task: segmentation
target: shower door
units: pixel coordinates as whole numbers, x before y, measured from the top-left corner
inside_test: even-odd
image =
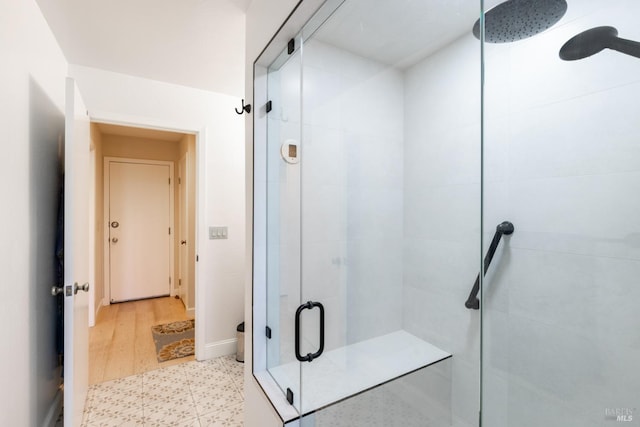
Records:
[[[400,70],[389,64],[364,57],[362,52],[354,52],[339,42],[348,40],[366,25],[365,38],[370,30],[366,19],[356,21],[352,19],[371,7],[371,2],[349,0],[326,4],[301,32],[303,57],[302,69],[301,224],[301,300],[322,304],[322,313],[319,307],[304,311],[301,327],[301,353],[305,355],[324,350],[315,360],[301,363],[301,409],[303,426],[363,426],[390,425],[419,426],[423,415],[402,394],[399,380],[394,386],[379,387],[382,383],[396,379],[402,361],[397,358],[381,362],[387,349],[400,354],[411,351],[402,339],[403,263],[403,78]],[[378,8],[393,9],[393,1],[375,3]]]
[[[479,3],[473,0],[453,3],[386,0],[327,1],[295,37],[295,48],[301,49],[301,140],[299,147],[301,308],[298,319],[300,373],[299,408],[302,427],[428,426],[477,425],[480,395],[479,371],[480,315],[463,307],[480,265],[480,45],[470,33],[464,38],[468,51],[462,68],[442,75],[431,72],[434,62],[428,57],[459,36],[460,27],[478,19]],[[461,129],[463,134],[451,138],[452,129]],[[454,28],[448,28],[447,20],[457,20]],[[456,76],[457,86],[447,84]]]

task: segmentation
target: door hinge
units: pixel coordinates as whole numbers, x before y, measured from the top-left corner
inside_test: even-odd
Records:
[[[266,112],[269,113],[272,109],[272,101],[268,101],[266,104]]]
[[[169,227],[168,230],[168,234],[171,235],[171,227]]]
[[[181,185],[181,177],[179,177],[178,180],[178,184]]]
[[[169,284],[171,284],[172,280],[171,279],[171,275],[169,278]]]
[[[287,46],[287,52],[290,56],[295,50],[295,39],[290,39]]]
[[[270,327],[268,326],[266,326],[265,329],[265,333],[267,338],[270,339],[272,338],[272,332]]]
[[[181,284],[181,279],[179,279],[178,285],[180,288]]]
[[[168,183],[170,186],[171,182],[171,178],[168,178]]]
[[[196,262],[200,261],[199,260],[199,255],[196,255]]]
[[[289,388],[287,388],[286,393],[286,398],[288,402],[292,405],[293,405],[294,398],[294,394],[292,390]]]

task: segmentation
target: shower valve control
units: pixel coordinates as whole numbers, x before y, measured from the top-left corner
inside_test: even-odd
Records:
[[[299,154],[300,156],[299,150],[299,146],[296,140],[287,140],[282,144],[281,149],[281,155],[284,161],[289,164],[296,164],[300,162]]]

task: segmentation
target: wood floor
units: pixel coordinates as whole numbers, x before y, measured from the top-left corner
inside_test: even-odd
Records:
[[[89,331],[89,385],[144,372],[162,367],[194,360],[194,356],[176,359],[161,363],[157,361],[155,348],[151,331],[152,326],[169,322],[188,319],[182,300],[169,297],[164,297],[109,305],[101,308],[96,319],[96,325]]]

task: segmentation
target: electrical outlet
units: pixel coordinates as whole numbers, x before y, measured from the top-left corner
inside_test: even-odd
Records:
[[[228,239],[228,227],[226,226],[210,226],[209,229],[209,238],[210,240],[219,239]]]

